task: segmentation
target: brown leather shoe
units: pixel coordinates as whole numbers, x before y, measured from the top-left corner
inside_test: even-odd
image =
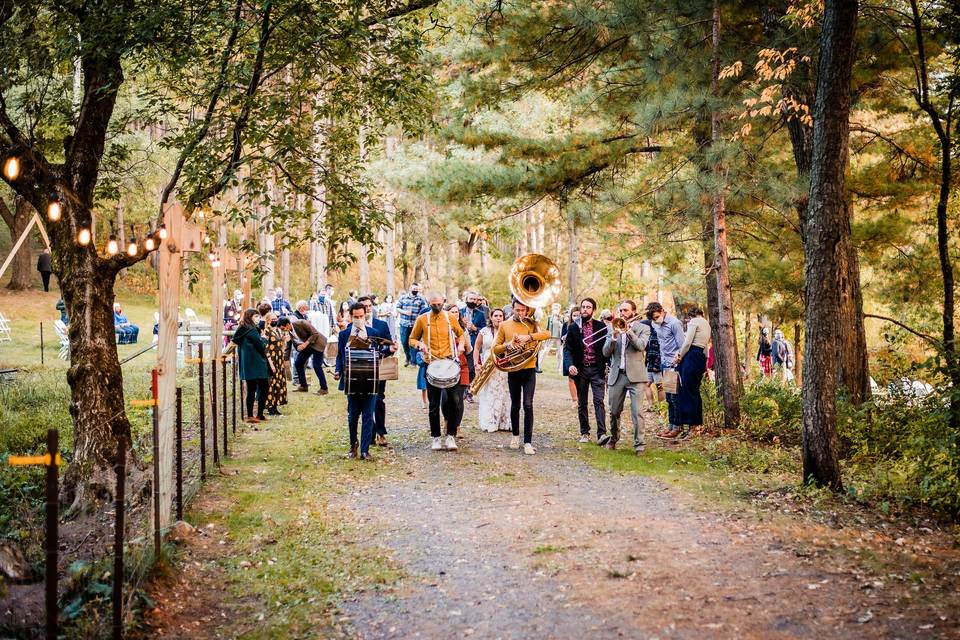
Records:
[[[673,429],[657,434],[656,437],[667,440],[671,440],[676,438],[680,433],[679,429]]]
[[[348,456],[350,458],[356,458],[358,455],[358,448],[356,445],[352,445],[350,449]]]
[[[299,386],[294,388],[292,391],[295,392],[308,392],[308,387],[303,386]]]
[[[251,416],[245,419],[245,422],[249,424],[256,424],[260,422],[260,420],[256,417]]]
[[[387,439],[382,435],[377,435],[375,441],[376,445],[381,446],[387,446]]]
[[[611,450],[615,450],[616,448],[617,443],[616,441],[611,439],[605,446],[606,449]]]

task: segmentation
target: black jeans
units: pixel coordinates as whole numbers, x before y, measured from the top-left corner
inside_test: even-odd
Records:
[[[256,417],[263,419],[265,406],[268,390],[268,378],[246,380],[247,390],[245,399],[246,403],[246,411],[248,417],[256,415]],[[257,413],[253,414],[254,398],[257,402]]]
[[[462,405],[462,392],[453,392],[455,388],[443,389],[434,386],[427,382],[427,393],[429,405],[428,417],[432,437],[440,437],[442,433],[440,422],[442,403],[442,414],[448,421],[448,435],[455,436],[460,423],[458,416],[462,417],[463,410]],[[454,393],[443,393],[448,390]]]
[[[45,292],[49,292],[49,285],[51,276],[51,272],[45,271],[40,272],[43,284],[44,290]]]
[[[455,435],[462,421],[464,410],[464,397],[467,386],[459,384],[443,390],[443,398],[441,402],[442,412],[443,417],[448,426],[448,433]],[[449,425],[455,425],[452,432],[450,430]],[[454,398],[447,398],[452,395]]]
[[[520,411],[522,406],[524,415],[523,428],[523,440],[525,444],[532,442],[533,422],[534,424],[533,401],[536,385],[536,369],[530,368],[508,373],[508,386],[511,402],[510,410],[512,431],[513,436],[520,436]]]
[[[588,391],[592,391],[594,411],[597,425],[597,434],[598,438],[606,433],[606,416],[604,398],[606,381],[604,367],[600,365],[595,364],[586,366],[574,378],[578,395],[578,416],[581,435],[590,435],[590,428],[588,416],[587,399]]]
[[[311,347],[307,347],[297,353],[295,362],[295,366],[301,387],[308,387],[307,377],[305,371],[305,367],[307,360],[312,358],[312,366],[319,380],[321,389],[328,390],[327,382],[322,368],[323,358],[323,352],[315,350]]]

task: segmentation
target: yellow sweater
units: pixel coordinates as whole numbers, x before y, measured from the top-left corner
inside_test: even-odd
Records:
[[[503,354],[516,335],[530,335],[533,340],[540,341],[548,339],[552,336],[548,330],[541,330],[535,320],[528,319],[523,323],[512,318],[501,323],[492,348],[493,353],[498,356]],[[520,369],[528,369],[535,368],[537,363],[537,358],[532,358]]]
[[[430,353],[428,361],[434,358],[452,358],[455,346],[450,344],[450,335],[451,323],[453,332],[458,340],[463,336],[463,330],[458,322],[448,323],[449,314],[441,312],[437,314],[430,311],[417,317],[408,342],[410,346],[416,348],[421,341],[426,342],[427,334],[427,323],[429,322],[430,345],[428,345]]]

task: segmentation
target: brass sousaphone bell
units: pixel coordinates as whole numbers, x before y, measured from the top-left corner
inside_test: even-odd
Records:
[[[545,256],[531,253],[520,257],[513,264],[508,277],[508,285],[513,297],[532,310],[551,304],[561,291],[561,273],[559,267],[551,260]],[[501,357],[490,356],[477,372],[473,383],[470,388],[471,394],[476,394],[486,383],[495,368],[508,372],[520,370],[538,355],[542,342],[532,340],[523,345],[509,345]],[[534,331],[531,318],[530,333]]]

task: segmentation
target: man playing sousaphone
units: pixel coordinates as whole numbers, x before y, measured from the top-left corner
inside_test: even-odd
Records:
[[[510,448],[519,450],[520,442],[520,410],[522,405],[524,415],[523,438],[524,454],[531,455],[536,453],[532,444],[533,422],[533,401],[536,385],[536,373],[537,359],[534,355],[520,369],[508,371],[508,386],[511,403],[510,411],[512,432]],[[518,349],[533,341],[542,341],[550,338],[550,332],[546,330],[541,331],[538,324],[532,317],[528,317],[531,309],[515,298],[513,305],[513,317],[502,322],[498,330],[492,351],[495,357],[503,356],[508,349]]]
[[[466,350],[467,338],[459,322],[451,322],[448,314],[443,311],[443,295],[435,291],[428,296],[430,311],[421,315],[417,318],[410,335],[409,345],[420,351],[428,365],[426,373],[427,391],[429,406],[428,414],[432,440],[433,451],[457,449],[456,435],[459,424],[457,420],[450,420],[445,443],[441,436],[441,398],[445,404],[443,414],[447,416],[462,416],[462,407],[458,406],[460,395],[453,393],[444,394],[443,390],[459,383],[460,377],[459,354]]]

